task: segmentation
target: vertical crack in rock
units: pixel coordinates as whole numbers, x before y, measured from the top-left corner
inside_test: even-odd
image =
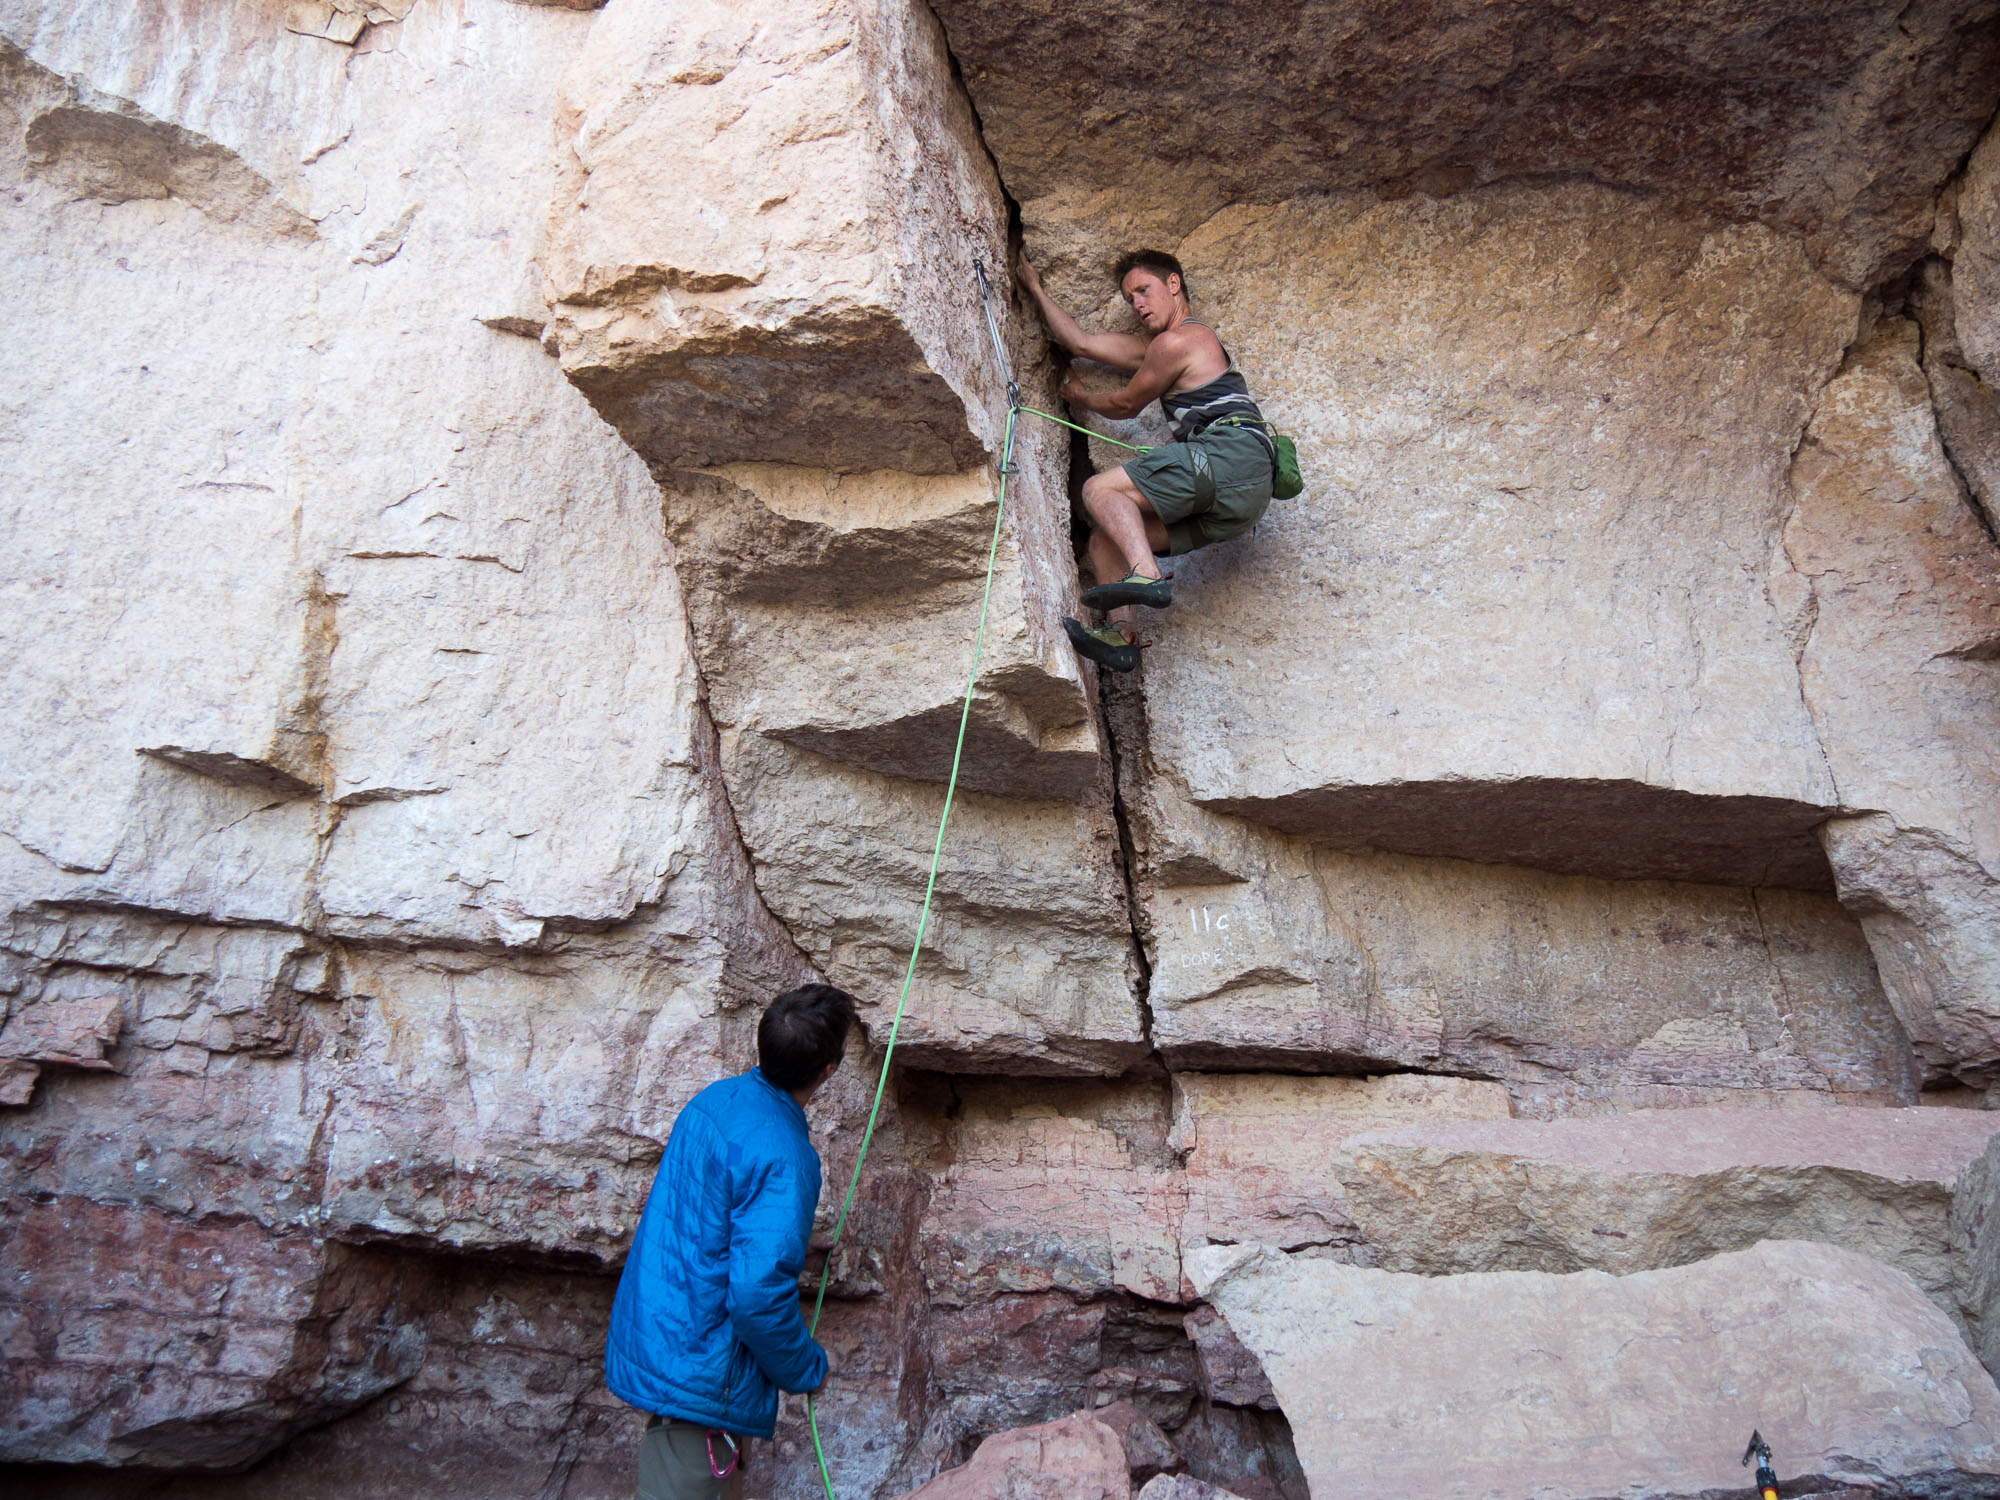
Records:
[[[1953,442],[1941,431],[1941,450],[1955,478],[1966,505],[1973,518],[1996,548],[2000,548],[2000,530],[1996,530],[1996,523],[1985,507],[1979,503],[1979,490]],[[1931,385],[1933,416],[1941,416],[1943,409],[1935,383]]]
[[[722,754],[717,730],[709,707],[708,685],[699,652],[690,652],[690,668],[695,680],[695,715],[694,736],[695,766],[716,827],[728,844],[731,860],[738,864],[773,932],[783,934],[789,949],[787,957],[804,974],[817,980],[820,976],[791,929],[772,908],[762,889],[758,862],[743,836],[722,770]],[[682,591],[682,622],[690,642],[695,638],[692,623],[687,619],[686,590]],[[735,997],[736,1006],[751,1003],[755,997],[746,990]]]
[[[1131,697],[1130,721],[1141,737],[1144,729],[1143,683],[1135,682],[1108,682],[1102,673],[1099,680],[1099,719],[1105,737],[1112,793],[1112,813],[1118,836],[1118,864],[1124,892],[1134,971],[1134,996],[1139,1009],[1143,1037],[1155,1056],[1151,996],[1152,966],[1148,956],[1146,910],[1138,888],[1139,872],[1138,854],[1124,792],[1128,765],[1139,765],[1140,746],[1128,751],[1122,746],[1111,699]]]
[[[1146,715],[1143,672],[1123,676],[1099,669],[1094,707],[1102,736],[1118,845],[1117,859],[1130,938],[1134,994],[1147,1047],[1157,1059],[1151,996],[1153,969],[1149,953],[1150,921],[1141,888],[1141,863],[1127,791],[1128,780],[1135,782],[1144,774]],[[1081,485],[1092,472],[1088,437],[1072,431],[1069,436],[1068,486],[1073,518],[1081,514]],[[1075,549],[1079,568],[1084,556],[1080,539]]]
[[[308,585],[301,689],[281,732],[287,744],[296,750],[299,765],[316,773],[320,819],[303,884],[303,907],[308,931],[325,939],[324,876],[333,846],[348,808],[334,799],[334,773],[328,753],[328,737],[324,717],[332,657],[340,641],[337,602],[327,590],[323,570],[313,569]]]
[[[1957,480],[1965,503],[1990,541],[2000,547],[2000,532],[1996,532],[1995,510],[2000,507],[2000,400],[1968,363],[1953,326],[1951,264],[1944,257],[1932,256],[1919,263],[1906,277],[1906,303],[1918,331],[1917,359],[1925,377],[1943,455]]]

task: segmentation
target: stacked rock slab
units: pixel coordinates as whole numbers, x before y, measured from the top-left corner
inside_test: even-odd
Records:
[[[562,130],[573,161],[554,203],[545,268],[562,367],[659,475],[711,708],[722,731],[724,776],[766,897],[823,975],[860,993],[872,1028],[885,1028],[925,893],[932,840],[959,733],[960,695],[984,607],[981,685],[967,721],[958,830],[945,864],[905,1055],[925,1065],[1025,1072],[1118,1073],[1142,1052],[1107,779],[1091,699],[1059,622],[1075,606],[1064,500],[1067,445],[1044,426],[1019,432],[990,601],[984,587],[1008,400],[976,273],[985,266],[1007,325],[1004,203],[932,18],[918,5],[838,5],[781,14],[728,6],[612,6],[565,81]],[[1044,380],[1042,362],[1014,353],[1009,362]]]
[[[1812,830],[1837,802],[1800,688],[1788,620],[1765,587],[1786,510],[1785,473],[1800,428],[1852,329],[1854,298],[1814,273],[1796,243],[1756,225],[1691,229],[1636,200],[1575,188],[1504,187],[1440,200],[1347,198],[1227,212],[1175,241],[1201,298],[1277,415],[1306,441],[1315,483],[1240,544],[1178,564],[1178,602],[1146,667],[1145,705],[1125,771],[1153,952],[1155,1037],[1170,1058],[1199,1067],[1226,1056],[1274,1065],[1451,1067],[1506,1077],[1526,1108],[1559,1111],[1586,1100],[1661,1103],[1784,1093],[1908,1102],[1916,1077],[1851,918],[1823,893],[1833,882]],[[1481,863],[1353,855],[1356,845]],[[1083,231],[1074,215],[1047,227],[1050,245]],[[1698,474],[1676,456],[1696,447],[1707,456]]]
[[[2000,553],[1939,440],[1915,322],[1887,318],[1854,350],[1819,402],[1791,472],[1795,503],[1783,540],[1807,623],[1799,663],[1845,815],[1821,830],[1845,903],[1861,916],[1888,994],[1928,1073],[1983,1084],[2000,1064],[2000,705],[1994,662],[2000,655]]]
[[[1452,860],[1348,853],[1172,809],[1176,821],[1151,815],[1172,802],[1158,780],[1134,825],[1154,968],[1150,995],[1156,1043],[1171,1061],[1198,1069],[1251,1063],[1282,1068],[1434,1069],[1502,1079],[1523,1114],[1564,1114],[1581,1109],[1735,1102],[1913,1102],[1919,1075],[1855,921],[1822,893],[1649,881],[1612,881]]]
[[[1788,1478],[1808,1491],[1860,1484],[1947,1495],[1989,1495],[2000,1481],[2000,1392],[1944,1316],[1905,1275],[1864,1256],[1818,1243],[1775,1241],[1680,1268],[1631,1274],[1501,1272],[1430,1278],[1294,1258],[1263,1247],[1211,1248],[1191,1257],[1191,1275],[1262,1359],[1295,1429],[1301,1459],[1316,1490],[1368,1497],[1426,1492],[1498,1497],[1692,1496],[1740,1488],[1743,1437],[1754,1426],[1785,1456]]]
[[[1418,1121],[1507,1119],[1506,1093],[1497,1083],[1406,1075],[1372,1078],[1178,1074],[1172,1078],[1174,1125],[1166,1132],[1157,1110],[1164,1089],[1149,1083],[1016,1085],[967,1080],[958,1085],[959,1111],[949,1137],[949,1164],[937,1173],[928,1208],[924,1251],[933,1300],[943,1306],[970,1306],[1002,1294],[1060,1292],[1088,1297],[1118,1290],[1161,1303],[1189,1302],[1182,1261],[1188,1247],[1214,1243],[1259,1242],[1351,1252],[1361,1241],[1340,1186],[1325,1170],[1347,1137]]]
[[[1139,101],[1162,66],[1137,22],[1085,23],[1060,7],[950,3],[939,12],[1049,283],[1071,303],[1117,318],[1102,269],[1119,249],[1151,241],[1188,266],[1198,311],[1220,328],[1268,409],[1307,452],[1308,488],[1244,541],[1183,560],[1144,684],[1143,758],[1128,773],[1127,801],[1153,814],[1139,841],[1148,928],[1163,946],[1185,913],[1171,888],[1238,883],[1269,936],[1243,967],[1209,940],[1154,960],[1188,981],[1154,999],[1161,1043],[1200,1065],[1211,1034],[1251,1037],[1263,1061],[1503,1068],[1524,1076],[1510,1018],[1458,999],[1469,982],[1381,983],[1376,945],[1329,931],[1298,865],[1361,847],[1614,880],[1596,942],[1649,927],[1639,880],[1676,930],[1700,930],[1719,895],[1692,886],[1834,890],[1865,920],[1872,955],[1826,932],[1851,927],[1827,900],[1791,906],[1777,947],[1833,955],[1831,989],[1874,1003],[1877,964],[1920,1048],[1923,1073],[1978,1081],[1995,1032],[1981,1017],[1994,900],[1984,854],[1913,807],[1900,823],[1857,764],[1907,734],[1914,764],[1945,760],[1955,800],[1994,799],[1977,747],[1991,737],[1979,691],[1918,691],[1932,701],[1913,721],[1899,704],[1935,629],[1902,619],[1908,646],[1881,671],[1814,644],[1808,586],[1788,553],[1799,478],[1791,470],[1824,388],[1856,338],[1863,288],[1894,279],[1932,246],[1936,199],[1977,141],[1992,104],[1996,33],[1984,4],[1925,10],[1915,33],[1866,9],[1764,13],[1763,23],[1810,26],[1824,46],[1780,84],[1742,70],[1747,33],[1688,9],[1649,19],[1643,39],[1617,17],[1559,26],[1533,7],[1405,30],[1339,5],[1315,10],[1303,31],[1279,13],[1202,43],[1209,66],[1177,88],[1171,124]],[[1627,1066],[1550,1047],[1570,1098],[1634,1098],[1633,1088],[1810,1089],[1812,1044],[1772,1046],[1769,1024],[1739,1015],[1754,1066]],[[1982,250],[1992,217],[1988,152],[1951,189],[1967,289],[1951,293],[1979,347]],[[1340,912],[1402,904],[1401,871],[1355,866]],[[1907,1064],[1884,1058],[1865,1082],[1849,1073],[1834,1091],[1908,1099]],[[1651,110],[1669,96],[1704,119],[1701,146],[1660,133]],[[1624,970],[1640,990],[1664,996],[1677,986],[1611,944],[1592,965]],[[1494,902],[1467,879],[1445,930],[1490,923]],[[1653,103],[1612,109],[1597,80],[1642,72]],[[1431,45],[1495,71],[1483,82],[1412,61]],[[1191,9],[1162,7],[1188,39],[1211,23]],[[1699,1014],[1661,1014],[1628,1048]],[[1976,609],[1988,586],[1961,580],[1951,591]],[[1983,662],[1979,632],[1945,646]],[[1283,46],[1258,44],[1258,24],[1286,28]],[[1267,116],[1252,101],[1280,91],[1289,105]],[[1063,37],[1099,60],[1075,71]],[[1217,905],[1221,892],[1195,888],[1189,905]],[[1480,1037],[1476,1063],[1452,1032]],[[1589,131],[1552,125],[1582,110]]]
[[[1987,1112],[1946,1108],[1759,1111],[1696,1108],[1632,1113],[1590,1120],[1442,1122],[1356,1135],[1346,1142],[1334,1166],[1356,1223],[1384,1269],[1436,1275],[1505,1270],[1632,1272],[1686,1263],[1777,1239],[1820,1240],[1869,1256],[1910,1276],[1979,1345],[1975,1276],[1954,1229],[1985,1195],[1985,1183],[1966,1176],[2000,1128],[2000,1119]]]

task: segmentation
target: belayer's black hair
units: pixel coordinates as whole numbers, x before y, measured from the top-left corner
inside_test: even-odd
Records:
[[[847,1034],[855,1020],[856,1006],[853,997],[834,986],[816,983],[795,988],[777,996],[765,1011],[758,1026],[759,1068],[771,1083],[790,1092],[811,1085],[827,1067],[841,1060]]]
[[[1121,256],[1114,268],[1114,281],[1122,289],[1124,280],[1131,271],[1142,268],[1154,272],[1163,282],[1169,274],[1180,277],[1182,296],[1191,298],[1187,277],[1178,259],[1169,253],[1148,249],[1139,249]]]

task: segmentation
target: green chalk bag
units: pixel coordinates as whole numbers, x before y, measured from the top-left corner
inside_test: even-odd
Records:
[[[1296,446],[1292,439],[1271,429],[1270,434],[1275,453],[1274,477],[1272,489],[1272,498],[1282,500],[1293,498],[1302,492],[1303,482]]]
[[[1296,445],[1292,439],[1280,433],[1268,420],[1243,416],[1219,418],[1212,426],[1253,426],[1261,430],[1270,441],[1274,451],[1272,498],[1281,500],[1293,498],[1303,491],[1303,482]]]

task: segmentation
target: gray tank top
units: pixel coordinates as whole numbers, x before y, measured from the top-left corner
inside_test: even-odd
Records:
[[[1211,380],[1191,389],[1162,393],[1160,404],[1177,440],[1186,441],[1223,416],[1261,419],[1261,412],[1248,390],[1247,383],[1224,345],[1228,366],[1224,372]],[[1245,423],[1247,430],[1254,432],[1269,445],[1269,440],[1262,428]],[[1191,323],[1205,328],[1211,325],[1187,318],[1181,326]]]

